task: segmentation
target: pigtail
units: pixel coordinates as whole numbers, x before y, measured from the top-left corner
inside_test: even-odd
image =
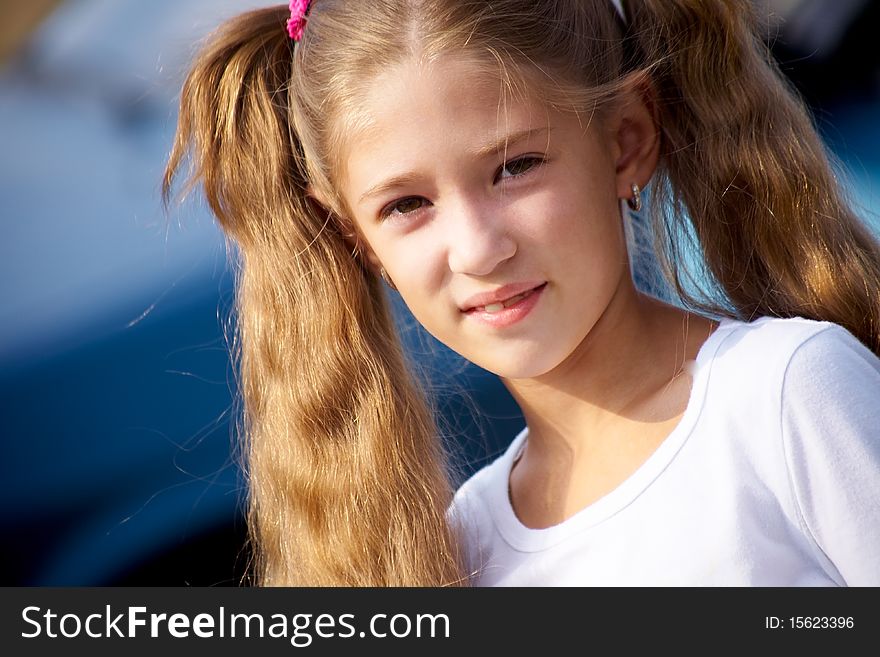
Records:
[[[828,158],[803,103],[781,75],[758,35],[753,3],[736,0],[641,0],[627,3],[628,38],[651,73],[662,130],[661,181],[653,185],[663,260],[679,295],[691,305],[746,319],[761,315],[797,316],[837,322],[880,355],[880,246],[843,200]],[[683,235],[695,235],[714,288],[701,297],[692,293],[691,281],[669,264],[689,260],[681,246]],[[705,300],[715,292],[727,303],[709,308]]]
[[[452,494],[443,453],[428,405],[407,372],[379,280],[355,258],[335,217],[305,195],[308,178],[303,146],[292,127],[289,89],[295,46],[284,28],[289,10],[284,6],[246,13],[226,23],[207,43],[187,79],[182,94],[178,130],[164,180],[165,197],[188,154],[192,167],[188,187],[200,182],[211,208],[238,251],[235,343],[232,349],[239,371],[243,412],[241,430],[249,487],[249,525],[255,556],[255,582],[268,585],[450,585],[462,582],[459,553],[445,515]]]

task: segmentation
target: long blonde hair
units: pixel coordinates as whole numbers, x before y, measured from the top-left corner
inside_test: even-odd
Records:
[[[822,146],[801,103],[783,81],[757,36],[749,3],[730,0],[647,0],[627,4],[628,26],[619,21],[610,0],[382,0],[368,3],[320,0],[312,4],[303,40],[296,44],[286,35],[287,6],[248,12],[225,23],[204,46],[183,87],[178,130],[164,180],[165,199],[188,153],[191,160],[190,186],[201,182],[210,206],[238,252],[236,335],[232,347],[238,362],[243,409],[241,429],[249,481],[249,525],[255,553],[255,582],[272,585],[454,585],[467,583],[457,539],[445,516],[452,494],[446,459],[428,402],[406,368],[378,277],[357,253],[357,234],[334,183],[343,161],[346,135],[359,124],[358,101],[378,73],[409,57],[431,58],[450,51],[470,56],[493,68],[511,87],[540,85],[549,101],[590,111],[610,106],[625,73],[642,69],[650,77],[661,129],[662,160],[653,184],[659,254],[685,303],[732,316],[799,315],[838,322],[880,353],[880,249],[841,199]],[[700,298],[687,291],[679,263],[683,235],[696,235],[710,289]]]

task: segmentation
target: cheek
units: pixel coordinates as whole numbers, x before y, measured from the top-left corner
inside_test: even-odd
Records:
[[[568,189],[561,193],[557,192],[537,195],[531,198],[518,209],[515,228],[520,244],[552,254],[552,260],[559,264],[582,266],[588,262],[603,262],[610,259],[616,262],[620,259],[620,249],[625,247],[625,238],[617,200],[614,196],[588,188],[582,190]]]
[[[409,236],[374,248],[374,252],[392,280],[406,303],[415,315],[420,315],[423,307],[431,307],[436,305],[436,297],[443,287],[445,279],[445,259],[437,241],[413,236]]]

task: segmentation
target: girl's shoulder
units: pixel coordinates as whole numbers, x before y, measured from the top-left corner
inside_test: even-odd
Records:
[[[779,318],[763,317],[750,322],[728,319],[722,320],[713,337],[711,353],[704,356],[702,366],[708,366],[708,402],[725,406],[754,417],[778,418],[789,409],[812,407],[811,415],[821,409],[833,406],[850,407],[860,399],[880,410],[880,359],[845,328],[833,323],[802,318]]]
[[[858,361],[869,367],[880,368],[880,359],[847,330],[838,324],[798,317],[790,318],[762,317],[748,322],[724,318],[712,338],[715,348],[710,356],[713,365],[750,372],[767,378],[775,373],[788,379],[793,367],[797,371],[813,368],[818,365],[833,366],[842,359],[847,362]]]
[[[734,342],[740,339],[748,337],[750,346],[762,345],[766,346],[774,344],[780,346],[788,344],[793,345],[799,344],[818,334],[829,332],[830,337],[839,339],[846,335],[852,337],[848,331],[839,325],[826,321],[821,321],[800,317],[783,318],[766,316],[747,321],[728,318],[721,319],[718,331],[723,332],[735,337]]]
[[[768,473],[767,462],[781,464],[778,470],[785,474],[785,488],[778,488],[780,498],[790,500],[787,510],[813,545],[820,560],[829,560],[843,583],[877,585],[880,527],[875,509],[880,487],[880,359],[846,329],[834,323],[797,319],[764,319],[750,324],[732,323],[730,339],[752,340],[763,357],[763,367],[773,374],[755,377],[746,403],[738,409],[760,429],[756,433],[744,432],[740,443],[749,447],[758,471]]]

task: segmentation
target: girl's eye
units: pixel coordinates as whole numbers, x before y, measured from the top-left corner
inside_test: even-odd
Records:
[[[381,210],[381,217],[386,218],[394,214],[403,215],[409,214],[421,208],[426,204],[426,200],[420,197],[407,197],[393,202]]]
[[[506,162],[502,167],[496,177],[496,182],[500,179],[516,177],[525,173],[537,166],[543,162],[543,158],[532,156],[527,156]]]
[[[524,156],[505,163],[496,175],[495,183],[502,179],[520,176],[541,164],[545,162],[544,158],[536,156]],[[427,206],[429,202],[422,197],[413,196],[396,200],[383,208],[379,214],[383,220],[395,215],[399,216],[411,214]]]

